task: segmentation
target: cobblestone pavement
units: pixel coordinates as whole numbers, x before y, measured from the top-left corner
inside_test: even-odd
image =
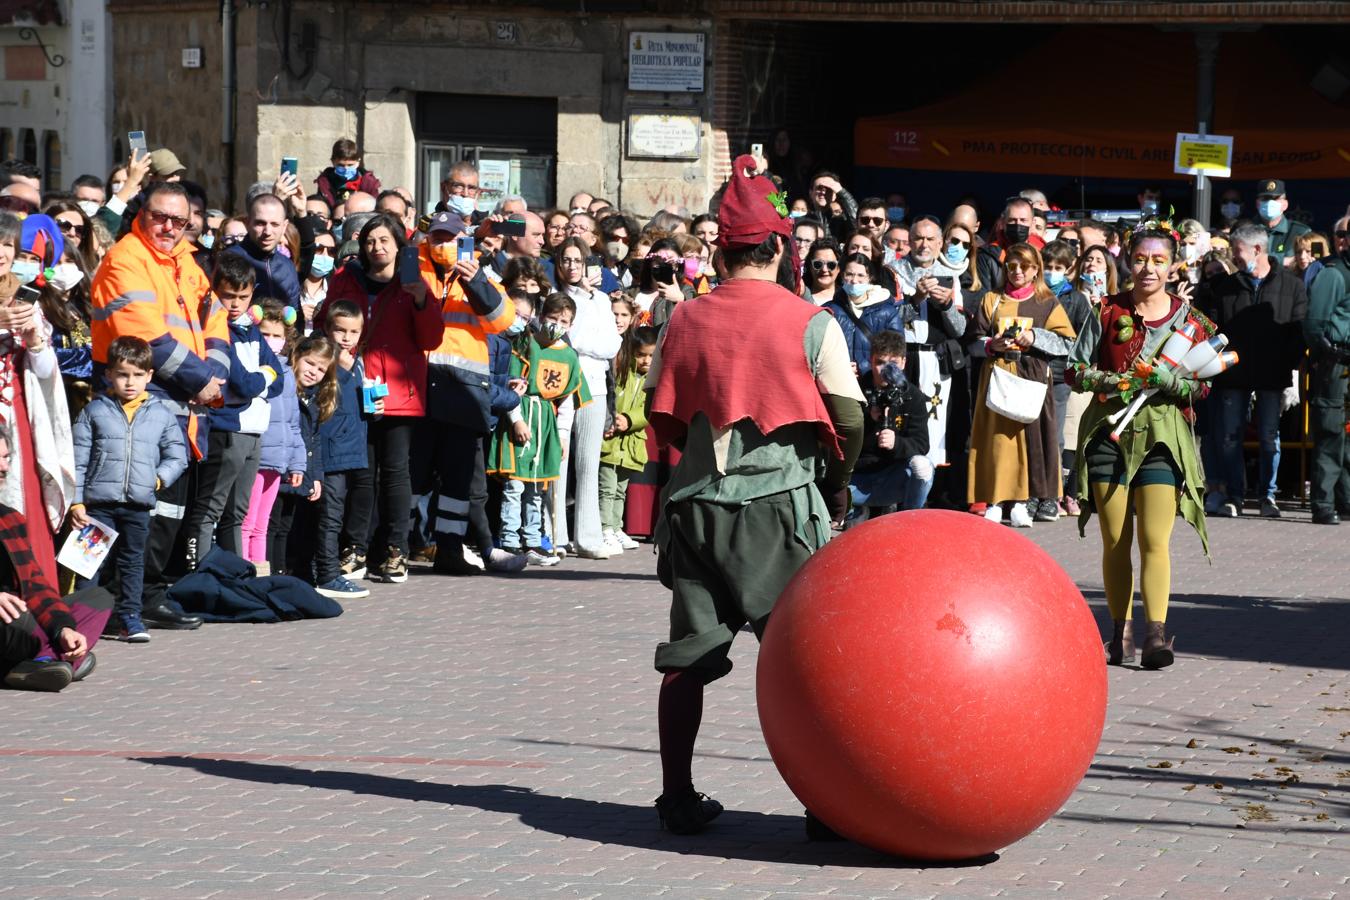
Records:
[[[753,699],[754,640],[738,641],[733,674],[710,690],[695,770],[697,784],[729,808],[712,830],[690,839],[659,832],[651,804],[659,789],[652,649],[665,628],[666,602],[648,552],[527,572],[517,578],[448,579],[417,573],[404,586],[378,586],[337,620],[279,625],[209,626],[196,633],[157,633],[149,646],[99,645],[99,672],[58,696],[0,691],[0,897],[303,897],[384,894],[406,897],[759,897],[795,895],[930,897],[1329,897],[1350,894],[1350,563],[1350,528],[1313,527],[1302,513],[1277,521],[1245,519],[1212,523],[1215,557],[1211,566],[1184,525],[1174,535],[1178,665],[1162,674],[1113,668],[1107,730],[1089,775],[1064,808],[1042,828],[981,866],[927,867],[896,861],[855,845],[805,843],[800,808],[780,780],[761,740]],[[1064,520],[1029,532],[1079,581],[1105,629],[1095,544]]]

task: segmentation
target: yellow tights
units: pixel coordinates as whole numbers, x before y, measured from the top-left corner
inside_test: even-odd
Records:
[[[1175,486],[1164,484],[1141,485],[1131,488],[1112,483],[1094,482],[1091,487],[1103,541],[1102,571],[1107,602],[1113,620],[1130,620],[1132,613],[1134,585],[1131,551],[1136,517],[1141,560],[1140,573],[1141,593],[1147,621],[1165,623],[1170,595],[1170,564],[1169,543],[1178,507],[1178,493]]]

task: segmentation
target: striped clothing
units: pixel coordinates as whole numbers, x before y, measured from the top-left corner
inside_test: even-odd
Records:
[[[25,517],[14,509],[0,505],[0,574],[0,589],[17,595],[22,598],[41,629],[54,644],[63,628],[76,629],[76,621],[70,610],[54,588],[52,579],[39,566],[32,551]]]

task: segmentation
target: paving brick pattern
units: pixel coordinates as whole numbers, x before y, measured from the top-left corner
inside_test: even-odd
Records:
[[[99,645],[99,672],[58,696],[0,691],[0,897],[296,897],[387,895],[402,897],[1012,897],[1321,898],[1350,895],[1350,563],[1350,528],[1318,528],[1289,513],[1281,522],[1246,519],[1213,523],[1215,559],[1208,565],[1188,530],[1174,536],[1178,665],[1163,674],[1113,668],[1107,730],[1089,775],[1064,808],[1042,828],[983,865],[936,867],[903,863],[854,845],[806,843],[799,806],[780,780],[762,742],[753,702],[754,640],[737,642],[734,673],[710,691],[695,769],[697,785],[727,804],[726,814],[705,835],[679,839],[659,832],[651,803],[659,790],[652,649],[665,627],[666,601],[646,552],[602,563],[574,561],[510,579],[447,579],[418,573],[404,586],[381,586],[335,621],[212,627],[188,634],[157,632],[150,646]],[[1094,545],[1064,521],[1030,531],[1074,576],[1105,624]]]

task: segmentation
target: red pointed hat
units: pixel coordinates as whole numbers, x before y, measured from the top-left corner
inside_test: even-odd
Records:
[[[753,174],[757,165],[756,160],[748,154],[737,157],[733,164],[733,174],[718,208],[719,246],[729,249],[752,247],[761,243],[771,234],[776,233],[790,238],[792,233],[792,221],[789,216],[785,196],[768,178]]]

